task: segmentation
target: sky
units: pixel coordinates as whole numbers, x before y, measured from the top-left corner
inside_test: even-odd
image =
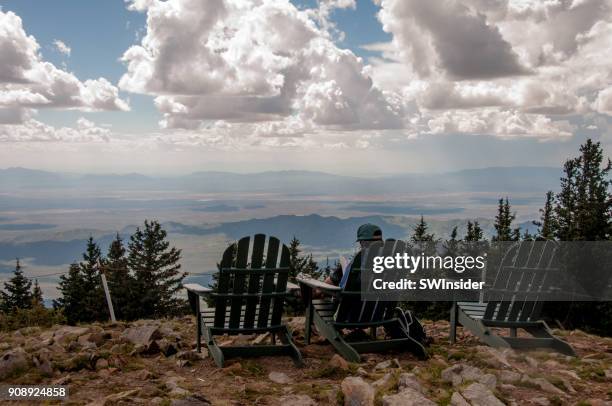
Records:
[[[93,172],[175,174],[206,170],[245,172],[269,170],[305,169],[357,175],[408,172],[437,172],[494,166],[560,166],[588,136],[601,142],[607,154],[612,152],[612,0],[374,0],[283,1],[279,0],[114,0],[93,2],[17,0],[0,0],[0,168],[17,166],[67,172]]]

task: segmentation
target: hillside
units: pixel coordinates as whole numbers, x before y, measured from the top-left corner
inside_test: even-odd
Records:
[[[303,405],[351,403],[373,395],[375,404],[394,405],[428,405],[432,404],[475,405],[610,405],[612,401],[612,340],[589,335],[580,331],[558,332],[578,351],[579,359],[544,351],[531,352],[499,351],[483,346],[470,335],[460,331],[458,345],[447,344],[448,322],[424,323],[434,342],[429,349],[433,357],[427,361],[419,361],[407,353],[366,355],[362,364],[348,364],[334,354],[331,346],[315,337],[313,345],[303,346],[303,318],[292,318],[289,322],[307,364],[303,369],[295,368],[289,358],[263,358],[230,361],[225,369],[217,369],[209,357],[194,352],[194,318],[186,317],[179,319],[125,323],[84,325],[76,327],[58,326],[47,329],[27,328],[11,333],[0,333],[0,382],[19,384],[60,384],[69,386],[70,404],[112,405],[116,404],[179,405],[280,404]],[[254,341],[265,337],[238,337],[231,341]]]

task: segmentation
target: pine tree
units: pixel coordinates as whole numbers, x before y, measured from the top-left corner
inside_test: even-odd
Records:
[[[108,285],[117,319],[124,320],[133,320],[138,315],[138,300],[134,293],[136,288],[135,279],[131,274],[128,268],[128,264],[126,254],[126,249],[118,232],[115,239],[111,242],[104,265],[105,274],[107,278]]]
[[[411,239],[412,243],[425,242],[433,242],[435,237],[434,234],[427,233],[428,229],[428,226],[424,219],[422,215],[419,222],[415,227]]]
[[[40,287],[37,278],[34,282],[34,285],[32,291],[32,306],[44,306],[44,303],[42,291]]]
[[[533,224],[538,226],[537,239],[547,240],[554,239],[555,233],[557,229],[557,225],[554,210],[554,199],[555,197],[553,191],[548,191],[546,194],[546,198],[544,208],[540,210],[541,215],[539,221],[534,221]]]
[[[313,276],[313,277],[318,278],[321,273],[318,269],[318,265],[316,261],[313,260],[312,254],[306,255],[307,256],[301,255],[302,250],[300,248],[300,241],[294,236],[291,241],[289,246],[290,260],[290,268],[289,275],[291,280],[294,281],[296,276],[301,273]]]
[[[78,263],[71,264],[67,275],[60,275],[59,290],[62,293],[60,297],[52,302],[55,309],[61,309],[65,317],[68,324],[74,324],[86,318],[87,310],[82,307],[82,297],[86,293],[83,288],[83,277],[80,271],[80,267]]]
[[[186,303],[184,299],[179,299],[176,295],[182,288],[182,281],[188,275],[180,271],[181,250],[171,247],[166,239],[167,233],[157,221],[145,221],[143,230],[139,227],[131,237],[128,246],[129,252],[127,262],[130,270],[134,272],[136,290],[135,294],[138,298],[137,316],[140,318],[169,316],[181,312],[185,309]]]
[[[480,226],[477,220],[473,222],[469,221],[467,223],[467,233],[464,239],[465,241],[476,242],[481,241],[483,238],[483,231]]]
[[[610,192],[612,181],[609,176],[612,169],[612,163],[609,158],[604,164],[603,151],[599,142],[594,143],[589,139],[580,148],[581,156],[577,159],[576,196],[576,225],[577,239],[588,241],[607,240],[612,236],[612,196]]]
[[[32,284],[30,280],[23,275],[23,271],[19,259],[17,259],[14,275],[9,281],[4,283],[4,288],[6,292],[2,292],[4,310],[7,312],[12,312],[18,309],[29,309],[32,305],[32,295],[31,288]]]
[[[555,213],[557,228],[556,232],[558,240],[565,241],[570,241],[576,238],[575,227],[576,197],[577,193],[576,186],[576,179],[579,163],[578,159],[570,159],[565,162],[563,170],[564,175],[561,179],[561,189],[556,198]]]
[[[68,274],[60,277],[59,289],[62,294],[61,298],[53,302],[55,308],[62,308],[68,323],[73,324],[79,322],[103,321],[109,318],[107,305],[101,281],[99,269],[99,265],[103,260],[100,249],[91,236],[87,242],[86,250],[83,254],[83,259],[80,263],[71,265]]]
[[[516,215],[512,213],[508,198],[506,196],[505,200],[500,197],[498,204],[498,213],[495,218],[494,226],[497,234],[493,237],[493,241],[511,241],[520,239],[520,231],[518,228],[512,229],[512,223],[515,219]]]

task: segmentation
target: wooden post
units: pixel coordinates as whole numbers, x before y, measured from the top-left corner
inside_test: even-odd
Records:
[[[113,305],[108,287],[106,278],[104,273],[103,268],[99,260],[98,260],[97,264],[99,272],[100,272],[102,283],[104,289],[111,320],[113,323],[116,322]]]

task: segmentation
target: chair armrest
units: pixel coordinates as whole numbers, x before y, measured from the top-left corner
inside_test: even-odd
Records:
[[[288,291],[295,291],[300,289],[299,285],[296,284],[288,281],[286,287]]]
[[[204,296],[209,294],[213,292],[213,288],[205,287],[199,284],[195,283],[191,283],[189,284],[184,284],[183,286],[188,292],[193,293],[200,296]]]
[[[298,276],[297,281],[300,285],[305,285],[311,288],[316,289],[320,289],[320,290],[332,293],[341,292],[342,288],[311,278],[299,278]]]

